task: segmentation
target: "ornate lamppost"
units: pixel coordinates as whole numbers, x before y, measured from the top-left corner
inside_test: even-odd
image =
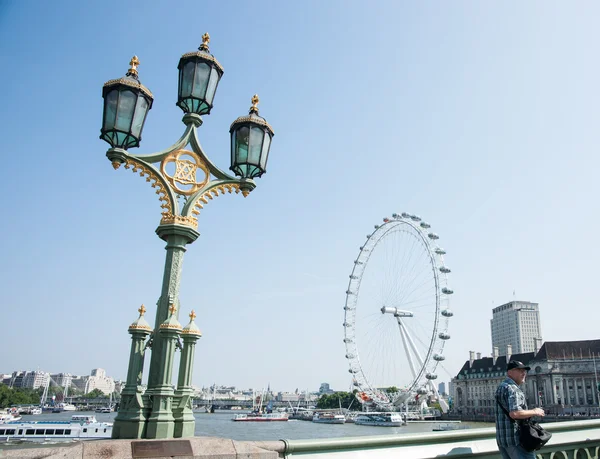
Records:
[[[127,380],[113,430],[113,438],[165,438],[194,436],[194,423],[191,408],[191,381],[194,347],[200,333],[193,321],[195,314],[190,315],[190,323],[183,329],[179,323],[179,290],[183,257],[187,245],[199,237],[197,217],[204,204],[222,194],[235,192],[247,196],[256,186],[253,179],[265,173],[273,132],[272,128],[258,113],[258,96],[253,96],[249,114],[236,119],[230,127],[231,145],[231,170],[235,176],[223,172],[204,153],[197,136],[197,130],[202,124],[202,116],[210,113],[218,84],[224,69],[209,51],[209,35],[204,33],[202,44],[197,51],[184,54],[179,61],[178,97],[177,104],[184,112],[183,121],[186,127],[180,139],[167,149],[149,155],[134,155],[127,150],[139,146],[146,116],[152,106],[153,95],[139,80],[137,67],[141,63],[135,55],[130,62],[130,69],[124,77],[108,81],[103,87],[104,109],[101,136],[111,146],[106,155],[116,170],[122,165],[143,177],[155,188],[163,211],[156,233],[166,244],[167,253],[162,287],[153,328],[145,323],[142,308],[139,319],[128,329],[133,338]],[[147,389],[143,394],[140,387],[143,370],[143,356],[149,348],[151,352]],[[182,349],[177,389],[173,390],[172,375],[175,347]]]

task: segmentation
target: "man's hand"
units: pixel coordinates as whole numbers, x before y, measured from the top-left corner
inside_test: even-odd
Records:
[[[543,409],[541,408],[536,408],[532,410],[535,413],[534,416],[538,416],[543,417],[545,416],[545,413]]]

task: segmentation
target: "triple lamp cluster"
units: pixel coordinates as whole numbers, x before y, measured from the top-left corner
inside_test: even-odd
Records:
[[[139,59],[135,55],[130,62],[130,68],[124,77],[106,82],[103,88],[104,107],[103,120],[100,137],[113,147],[106,153],[116,170],[124,160],[121,154],[129,148],[139,147],[146,117],[152,106],[153,98],[152,92],[139,81],[138,73]],[[224,71],[223,67],[209,51],[210,36],[206,33],[202,36],[203,42],[197,51],[184,54],[179,60],[178,95],[177,105],[185,113],[183,121],[187,124],[193,124],[198,128],[202,123],[201,115],[210,114],[218,85]],[[274,134],[272,127],[258,113],[258,96],[254,94],[248,116],[240,116],[230,125],[231,147],[231,171],[243,180],[261,176],[265,172],[272,138]]]

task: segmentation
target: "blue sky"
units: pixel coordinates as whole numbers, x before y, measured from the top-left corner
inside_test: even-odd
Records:
[[[150,153],[171,145],[183,131],[180,108],[175,107],[179,56],[197,48],[205,31],[211,34],[211,51],[225,68],[212,111],[200,129],[201,142],[212,160],[225,170],[229,165],[229,124],[247,112],[252,94],[259,93],[261,113],[276,129],[267,172],[249,198],[227,195],[209,203],[199,216],[200,237],[185,254],[181,292],[182,311],[196,310],[203,335],[197,350],[193,383],[314,390],[325,380],[336,390],[350,386],[343,344],[343,308],[348,277],[366,234],[384,217],[403,210],[421,215],[440,234],[452,275],[454,317],[442,381],[457,373],[471,350],[491,354],[490,309],[514,298],[540,303],[544,340],[598,339],[596,277],[600,249],[595,239],[600,229],[597,200],[600,194],[598,145],[599,69],[597,56],[599,4],[591,2],[376,2],[365,9],[365,2],[164,2],[0,2],[0,15],[2,155],[4,159],[0,192],[5,198],[1,230],[4,352],[0,357],[0,372],[34,368],[84,374],[99,366],[115,377],[125,379],[129,349],[127,329],[142,302],[153,316],[160,291],[165,252],[154,232],[160,218],[159,201],[145,181],[125,170],[114,171],[104,153],[109,146],[99,139],[103,82],[124,75],[132,54],[140,57],[140,79],[156,96],[137,154]]]

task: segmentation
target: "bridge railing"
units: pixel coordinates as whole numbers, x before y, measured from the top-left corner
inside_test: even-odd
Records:
[[[283,456],[288,459],[303,456],[311,456],[311,459],[385,459],[391,458],[412,459],[426,459],[450,456],[454,459],[469,458],[500,458],[495,438],[495,427],[442,432],[434,432],[429,434],[389,435],[305,440],[284,440]],[[536,453],[538,459],[599,459],[600,441],[600,420],[586,420],[544,424],[544,427],[554,435],[549,443]]]

